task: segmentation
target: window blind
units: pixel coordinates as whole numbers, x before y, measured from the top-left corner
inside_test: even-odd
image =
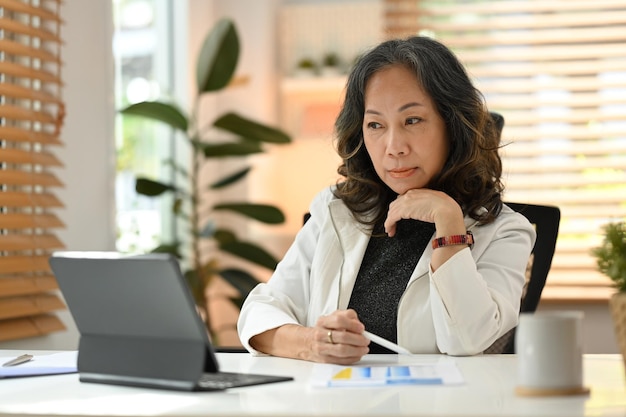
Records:
[[[64,225],[53,211],[63,205],[53,191],[62,184],[52,171],[63,165],[51,150],[61,144],[59,134],[64,115],[64,107],[61,97],[62,80],[61,75],[60,0],[0,0],[0,254],[0,341],[37,336],[64,329],[64,325],[53,312],[66,307],[55,291],[57,286],[48,264],[48,258],[52,250],[64,248],[54,231]]]
[[[455,51],[484,95],[490,110],[502,114],[505,119],[502,150],[506,189],[505,200],[526,203],[557,205],[562,210],[562,218],[555,256],[545,294],[586,299],[607,298],[611,281],[599,273],[590,251],[601,241],[601,226],[607,222],[626,219],[626,3],[620,0],[516,1],[467,1],[386,0],[386,23],[390,36],[403,36],[420,32],[433,36]],[[403,14],[399,10],[412,10],[417,3],[419,11]]]

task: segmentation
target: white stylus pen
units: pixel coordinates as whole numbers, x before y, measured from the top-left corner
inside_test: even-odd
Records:
[[[411,354],[411,352],[404,348],[381,337],[371,333],[367,331],[363,331],[363,335],[370,340],[384,347],[400,354]]]

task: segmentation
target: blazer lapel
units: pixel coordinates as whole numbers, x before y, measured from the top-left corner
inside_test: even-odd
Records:
[[[330,217],[340,246],[341,254],[336,254],[343,258],[339,280],[339,291],[338,304],[337,308],[342,309],[347,308],[357,275],[370,238],[371,232],[353,218],[351,213],[341,200],[334,200],[329,203]]]

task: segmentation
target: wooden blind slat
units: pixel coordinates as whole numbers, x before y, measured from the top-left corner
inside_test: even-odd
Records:
[[[553,76],[572,75],[585,75],[595,72],[606,73],[626,71],[626,58],[621,60],[590,61],[574,61],[551,63],[519,63],[515,64],[509,63],[484,65],[472,68],[471,72],[474,77],[535,77],[539,75],[549,75]]]
[[[568,29],[536,30],[532,31],[531,34],[521,33],[503,33],[497,36],[492,34],[482,35],[475,35],[464,33],[447,38],[447,43],[452,47],[458,48],[479,47],[486,44],[497,46],[533,45],[552,44],[569,44],[573,42],[585,43],[598,42],[619,42],[623,37],[616,28],[609,27],[603,28],[581,28],[575,31]]]
[[[61,62],[59,56],[38,48],[29,47],[17,42],[0,39],[0,50],[7,54],[23,56],[28,58],[32,58],[57,64]]]
[[[39,80],[46,83],[50,83],[58,85],[62,85],[63,84],[59,75],[48,71],[33,68],[13,63],[0,61],[0,72],[10,76]]]
[[[540,97],[529,95],[518,97],[503,97],[493,96],[490,102],[495,107],[503,109],[510,109],[521,110],[532,109],[541,110],[541,107],[553,108],[557,107],[563,110],[568,107],[574,109],[584,109],[592,107],[607,106],[613,104],[620,104],[620,97],[606,97],[599,94],[579,94],[566,97],[560,97],[556,95],[552,97]]]
[[[626,174],[623,178],[615,177],[606,178],[602,177],[594,177],[590,175],[583,175],[576,173],[553,175],[544,175],[543,173],[539,175],[515,175],[506,181],[506,186],[518,189],[550,189],[562,187],[576,187],[582,184],[586,186],[596,185],[600,186],[605,185],[624,185],[624,190],[626,193]]]
[[[607,12],[601,11],[585,11],[583,17],[580,11],[559,13],[558,17],[551,13],[541,14],[536,14],[532,16],[526,15],[527,16],[520,15],[516,18],[495,15],[476,21],[460,19],[456,19],[451,24],[444,21],[438,22],[434,25],[424,24],[426,28],[435,28],[440,31],[449,32],[488,31],[496,29],[532,29],[553,28],[557,18],[560,25],[570,27],[583,27],[593,25],[608,26],[626,24],[626,13],[620,10]],[[415,12],[413,16],[422,16],[421,12]],[[389,16],[397,16],[394,13]]]
[[[609,112],[595,109],[580,109],[574,108],[563,114],[551,112],[549,113],[545,112],[539,113],[533,109],[529,110],[520,110],[512,111],[507,114],[507,131],[516,126],[537,125],[543,123],[580,123],[581,120],[591,123],[604,122],[610,121],[615,122],[620,122],[626,119],[626,110]]]
[[[0,148],[0,160],[6,163],[19,164],[32,164],[46,166],[53,166],[57,167],[63,165],[59,159],[54,154],[47,152],[34,152],[10,148]]]
[[[596,76],[587,76],[583,75],[573,76],[564,76],[559,75],[551,77],[549,80],[542,80],[538,77],[530,78],[520,78],[518,81],[512,78],[502,79],[487,79],[477,80],[476,86],[482,91],[496,91],[501,94],[506,94],[544,92],[547,88],[553,91],[566,90],[570,92],[608,90],[626,88],[626,78],[619,77],[609,78],[603,78]]]
[[[518,201],[533,202],[542,201],[546,204],[558,205],[565,204],[585,204],[591,201],[598,204],[616,203],[615,191],[611,190],[603,191],[578,189],[573,192],[570,190],[537,190],[521,191],[509,189],[507,192],[507,198],[511,201]],[[616,205],[615,213],[617,217],[620,213]],[[593,210],[593,206],[588,209]]]
[[[31,26],[2,17],[0,17],[0,29],[5,30],[3,31],[11,32],[31,37],[40,39],[44,41],[48,41],[57,43],[61,44],[61,38],[54,33],[48,31],[44,29]]]
[[[61,228],[65,226],[61,220],[55,214],[34,214],[8,213],[0,215],[0,229],[10,229],[14,230],[36,228],[46,229]]]
[[[532,160],[504,160],[505,169],[511,172],[522,173],[529,173],[546,172],[551,173],[579,171],[587,169],[601,169],[609,167],[622,167],[626,166],[626,156],[619,156],[609,159],[605,158],[589,157],[582,159],[574,159],[570,158],[564,161],[554,158],[550,159],[538,156]],[[620,196],[614,196],[615,199]],[[610,161],[610,165],[606,164]]]
[[[541,146],[541,144],[533,143],[533,139],[523,143],[523,146],[513,146],[505,147],[502,152],[507,158],[518,157],[531,157],[543,154],[548,155],[553,152],[563,155],[569,156],[584,155],[591,155],[595,156],[611,154],[612,152],[619,153],[626,153],[626,143],[618,140],[602,142],[584,141],[572,141],[565,147],[561,145],[556,149],[545,146]]]
[[[7,185],[35,185],[47,187],[59,187],[64,185],[54,174],[48,173],[38,173],[23,171],[7,170],[9,169],[0,171],[0,183]]]
[[[28,276],[6,276],[0,279],[0,293],[3,297],[12,296],[16,296],[48,292],[57,289],[58,287],[55,277],[51,274],[45,274],[36,277]]]
[[[15,274],[31,272],[50,272],[50,268],[48,263],[49,255],[35,255],[31,256],[3,256],[0,260],[0,274]]]
[[[18,0],[0,0],[0,7],[16,12],[36,16],[44,20],[48,20],[57,23],[61,23],[60,17],[54,13],[50,11],[45,9],[45,5],[41,6],[32,6],[28,4]]]
[[[23,251],[41,249],[47,250],[60,249],[64,247],[63,243],[54,235],[50,234],[21,235],[15,234],[9,235],[0,235],[0,250],[5,251]]]
[[[35,100],[36,101],[40,101],[44,103],[61,104],[61,100],[54,95],[42,90],[34,90],[16,85],[5,83],[0,83],[0,95],[8,96],[14,98]]]
[[[594,219],[599,216],[605,218],[609,218],[616,215],[616,210],[614,204],[596,204],[596,202],[593,202],[593,209],[586,208],[579,205],[571,206],[564,204],[560,207],[562,214],[568,218],[587,218]],[[586,248],[583,250],[586,251]]]
[[[569,143],[576,147],[577,140],[603,139],[618,138],[624,135],[624,128],[619,126],[613,127],[608,127],[599,125],[591,126],[578,126],[570,124],[567,128],[549,128],[544,129],[523,127],[515,128],[507,128],[503,134],[503,138],[508,139],[522,140],[531,142],[547,140],[553,138],[567,138]],[[618,143],[617,149],[621,148]]]
[[[58,134],[34,131],[11,127],[4,127],[0,126],[0,139],[16,142],[20,142],[39,143],[45,145],[61,145],[62,143],[59,139]]]
[[[537,62],[587,59],[591,54],[596,59],[620,57],[624,57],[624,45],[612,43],[601,43],[590,45],[581,45],[575,44],[552,46],[554,45],[534,47],[524,46],[515,47],[514,53],[503,54],[496,48],[473,51],[469,51],[463,54],[463,62],[466,64],[482,64],[495,61],[502,62],[519,62],[523,60],[529,62]],[[626,29],[626,22],[624,26]]]
[[[45,123],[52,124],[56,124],[57,118],[51,114],[40,111],[36,111],[29,109],[21,107],[9,105],[0,105],[0,113],[5,117],[17,120]]]
[[[4,341],[39,336],[63,330],[65,330],[65,326],[59,318],[51,314],[32,316],[28,318],[10,319],[0,321],[0,341]]]
[[[27,296],[13,297],[6,297],[0,298],[0,320],[26,317],[51,312],[57,310],[64,309],[65,305],[57,295],[51,294],[36,294]]]
[[[570,0],[566,1],[558,0],[550,1],[535,1],[531,2],[525,1],[488,1],[460,2],[452,2],[448,4],[442,4],[438,2],[431,3],[433,7],[429,7],[429,2],[424,2],[424,11],[429,13],[431,16],[444,15],[457,15],[473,13],[484,15],[505,14],[538,13],[547,12],[554,13],[558,11],[563,12],[578,11],[601,10],[623,10],[624,6],[623,0],[596,0],[592,2],[585,0]]]
[[[58,208],[64,206],[60,199],[57,198],[54,194],[46,193],[11,192],[7,191],[0,194],[0,206],[11,208],[18,207],[31,207],[54,208]]]

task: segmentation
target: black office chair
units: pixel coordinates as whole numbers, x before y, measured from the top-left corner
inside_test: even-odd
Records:
[[[523,215],[535,226],[537,237],[535,245],[532,252],[531,265],[529,278],[522,301],[521,312],[531,312],[536,310],[550,269],[556,245],[561,216],[559,207],[540,205],[526,204],[507,202],[506,205]]]
[[[523,215],[534,225],[537,236],[535,244],[532,250],[527,271],[527,279],[521,301],[520,312],[533,312],[537,309],[541,296],[551,265],[556,245],[560,221],[560,208],[551,206],[505,202],[506,205]],[[515,328],[497,340],[483,353],[515,353]]]

